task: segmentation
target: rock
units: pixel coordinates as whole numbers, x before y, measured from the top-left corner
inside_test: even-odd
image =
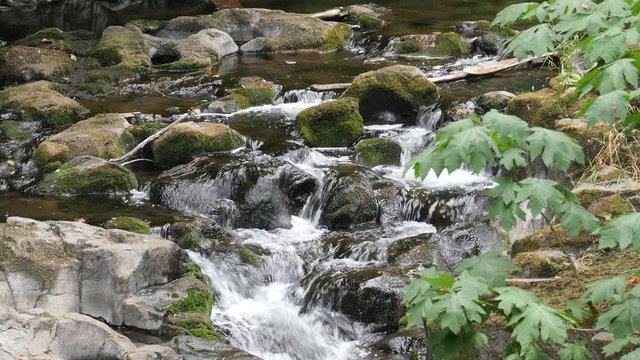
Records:
[[[586,208],[590,208],[594,203],[603,198],[615,195],[619,195],[624,198],[630,198],[637,195],[640,188],[636,182],[629,178],[623,178],[615,181],[604,181],[596,183],[583,182],[579,184],[574,188],[573,193],[577,195],[581,202]]]
[[[456,24],[454,28],[457,32],[463,36],[476,39],[473,44],[476,51],[482,52],[486,54],[493,55],[497,54],[502,51],[507,41],[518,32],[507,28],[503,28],[496,26],[491,26],[491,22],[484,20],[480,20],[478,21],[467,21]]]
[[[507,106],[509,101],[517,95],[506,91],[493,91],[481,95],[476,99],[476,103],[483,111],[487,112],[493,109],[500,110],[504,110]]]
[[[374,138],[360,141],[354,148],[358,162],[369,167],[373,167],[381,165],[400,165],[400,162],[403,150],[399,143],[394,140],[386,138]]]
[[[439,99],[438,91],[435,85],[416,67],[400,65],[396,65],[378,70],[367,72],[356,77],[341,98],[352,97],[359,99],[359,105],[360,113],[366,122],[376,121],[388,112],[399,116],[402,121],[409,123],[415,123],[419,107],[434,105]]]
[[[396,39],[391,42],[392,51],[399,55],[439,57],[461,57],[469,54],[470,48],[458,34],[449,32],[447,33],[440,33],[424,35],[406,35]]]
[[[152,59],[163,58],[177,58],[177,60],[163,64],[156,65],[156,68],[174,71],[186,71],[209,67],[220,62],[223,57],[236,53],[239,49],[231,37],[226,33],[216,29],[204,29],[195,34],[191,35],[184,39],[176,40],[161,38],[145,35],[144,37],[149,46]]]
[[[464,119],[475,116],[479,116],[480,109],[478,109],[476,103],[472,101],[462,102],[464,103],[453,102],[445,112],[445,116],[447,120],[452,121],[456,121]]]
[[[316,147],[341,147],[348,146],[354,143],[358,138],[364,134],[363,120],[358,111],[358,103],[355,98],[344,97],[338,100],[328,102],[308,108],[298,114],[296,118],[296,123],[304,140],[309,146]]]
[[[213,112],[226,114],[235,112],[239,110],[255,106],[272,104],[281,88],[272,82],[263,79],[259,77],[244,77],[239,80],[239,87],[230,90],[228,95],[218,100],[214,101],[207,106],[207,110]]]
[[[117,164],[98,158],[90,156],[79,156],[64,164],[56,171],[46,174],[42,180],[36,185],[29,190],[33,193],[52,196],[59,195],[69,196],[92,195],[125,195],[131,191],[137,189],[138,185],[134,174],[129,170]]]
[[[171,239],[175,241],[182,249],[190,249],[198,251],[211,251],[217,246],[230,244],[234,242],[235,238],[234,234],[211,221],[203,219],[192,219],[185,221],[179,221],[171,224],[168,232]]]
[[[32,120],[43,121],[51,127],[60,129],[76,122],[86,115],[89,111],[74,100],[65,97],[56,91],[53,84],[45,81],[39,81],[31,83],[8,88],[0,92],[0,109],[10,109],[18,112],[23,120],[31,121]]]
[[[256,9],[225,9],[209,15],[190,17],[181,17],[170,20],[165,30],[194,32],[209,28],[217,29],[229,34],[236,43],[242,43],[241,52],[246,53],[289,51],[303,50],[330,51],[340,49],[344,46],[346,37],[351,33],[347,25],[342,24],[334,25],[308,15],[289,13],[278,10]]]
[[[51,136],[39,145],[34,156],[34,160],[38,166],[47,170],[52,170],[54,163],[62,164],[68,160],[78,156],[87,155],[107,159],[114,158],[125,154],[127,150],[133,146],[134,142],[133,136],[128,130],[130,125],[125,118],[118,114],[101,114],[89,119],[78,122],[67,129],[55,135]]]
[[[185,360],[207,360],[212,359],[245,360],[259,360],[261,359],[241,350],[232,347],[232,346],[219,342],[205,340],[191,336],[177,336],[169,343],[175,351]]]
[[[322,191],[329,194],[324,205],[321,217],[321,224],[322,224],[333,230],[340,229],[348,229],[350,226],[377,221],[379,213],[378,205],[374,194],[373,185],[376,181],[380,181],[380,177],[375,173],[365,168],[348,164],[334,166],[327,176],[325,184],[328,188]]]
[[[36,307],[54,315],[61,315],[68,312],[78,312],[96,318],[101,318],[110,325],[118,326],[124,323],[124,303],[126,299],[151,286],[165,284],[179,277],[182,256],[178,247],[170,241],[156,237],[131,233],[119,230],[108,230],[77,222],[65,222],[59,221],[43,222],[22,218],[10,217],[5,224],[1,224],[0,261],[0,289],[13,289],[0,292],[0,305],[25,312]]]
[[[635,211],[634,207],[629,200],[625,199],[619,194],[615,194],[597,200],[590,205],[588,209],[590,212],[598,217],[603,221],[607,222],[626,213],[633,212]]]
[[[43,79],[48,80],[60,78],[74,70],[76,66],[76,64],[67,53],[58,50],[21,46],[13,46],[0,52],[0,82],[9,82],[14,81],[25,82]]]
[[[575,237],[569,236],[565,229],[557,226],[555,226],[555,234],[550,227],[546,227],[541,230],[537,231],[514,242],[511,247],[511,255],[513,259],[520,253],[532,252],[537,250],[556,249],[561,247],[569,249],[585,249],[597,243],[597,237],[594,235],[582,233]]]
[[[603,123],[594,124],[593,126],[589,126],[586,120],[581,118],[577,119],[568,118],[564,118],[555,122],[555,129],[564,132],[580,143],[587,159],[594,159],[600,152],[603,147],[603,144],[606,144],[613,129],[609,124]]]
[[[113,218],[106,222],[103,227],[106,229],[118,229],[132,232],[140,234],[151,235],[151,229],[149,225],[144,221],[140,219],[131,217],[124,216],[122,217]]]
[[[353,5],[346,7],[347,19],[349,23],[357,25],[362,31],[371,31],[379,29],[385,25],[385,21],[379,18],[390,10],[374,4],[364,4],[362,5]]]
[[[230,151],[238,148],[244,146],[244,139],[239,133],[222,124],[186,122],[174,126],[154,142],[152,147],[154,160],[159,167],[167,169],[177,165],[187,163],[197,156],[207,152],[226,151]]]
[[[155,345],[147,345],[139,348],[127,354],[124,360],[182,360],[182,358],[178,357],[174,350],[170,348],[165,346]]]
[[[526,93],[518,95],[510,100],[506,109],[506,113],[517,116],[526,121],[532,126],[537,126],[549,128],[554,128],[556,121],[569,115],[570,116],[581,107],[578,94],[573,87],[561,92],[556,92],[550,89],[546,88],[535,92]]]
[[[144,39],[143,34],[137,27],[133,27],[109,26],[103,31],[101,39],[91,55],[99,60],[101,66],[113,66],[117,65],[121,68],[138,73],[145,72],[151,68],[151,60],[149,56],[149,49]]]
[[[553,277],[563,272],[572,268],[572,263],[570,258],[560,250],[538,250],[536,251],[518,253],[513,259],[514,264],[515,264],[521,268],[521,276],[532,278],[546,278]]]
[[[144,33],[154,33],[164,29],[167,25],[167,21],[163,20],[141,19],[137,19],[139,20],[134,20],[129,22],[125,24],[125,27],[129,27],[134,26]]]

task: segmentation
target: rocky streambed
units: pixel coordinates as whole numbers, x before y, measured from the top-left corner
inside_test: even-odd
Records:
[[[86,28],[80,20],[63,29],[45,28],[25,37],[16,36],[0,50],[0,205],[0,359],[325,359],[413,359],[425,357],[423,330],[402,328],[402,288],[416,270],[429,265],[451,271],[463,258],[485,251],[510,251],[526,277],[561,276],[568,260],[535,220],[522,224],[508,235],[486,219],[491,170],[478,174],[463,169],[419,180],[404,171],[411,158],[431,145],[435,131],[444,123],[496,109],[517,115],[535,125],[567,130],[584,145],[588,156],[596,158],[610,129],[589,129],[579,120],[562,119],[574,114],[578,102],[576,92],[548,79],[555,74],[541,63],[492,76],[436,85],[428,79],[450,74],[466,66],[492,63],[504,56],[503,45],[512,34],[442,5],[438,12],[455,14],[456,19],[426,26],[418,21],[434,21],[428,13],[419,11],[422,1],[406,1],[398,4],[366,5],[341,4],[340,16],[324,20],[304,14],[327,9],[324,1],[307,8],[273,2],[288,11],[249,8],[213,11],[206,6],[159,19],[143,12],[137,20],[116,12],[101,16],[101,26]],[[575,190],[595,214],[607,218],[637,204],[635,183],[613,169],[599,169],[599,175]],[[496,329],[491,348],[477,357],[496,359],[509,341]],[[311,84],[350,82],[345,91],[315,92]],[[571,243],[578,255],[594,241],[587,236]],[[552,297],[553,288],[539,287],[550,302],[565,302],[571,295]],[[152,140],[132,155],[116,161],[151,136]],[[19,11],[43,9],[35,1]]]

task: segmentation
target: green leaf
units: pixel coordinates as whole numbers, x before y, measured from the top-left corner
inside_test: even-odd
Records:
[[[594,13],[588,13],[573,14],[561,17],[559,23],[554,26],[554,30],[565,35],[568,38],[577,33],[587,33],[592,35],[596,33],[605,26],[605,15],[601,13]]]
[[[559,211],[561,214],[561,224],[571,236],[577,236],[580,230],[584,229],[590,232],[592,232],[599,227],[599,223],[598,219],[581,205],[574,202],[566,202],[560,207]]]
[[[560,316],[558,316],[555,310],[541,303],[539,304],[531,304],[521,313],[510,318],[507,326],[514,326],[512,335],[522,348],[526,348],[535,341],[562,343],[567,339],[567,328]]]
[[[560,360],[587,360],[592,359],[592,353],[587,349],[586,345],[582,342],[575,342],[577,343],[568,344],[563,347],[559,352]]]
[[[434,298],[432,306],[428,309],[425,317],[428,323],[432,323],[438,319],[441,328],[450,330],[453,334],[458,334],[468,322],[482,323],[482,316],[487,313],[477,302],[481,295],[489,293],[489,288],[482,278],[472,275],[467,272],[463,272],[459,277],[453,287],[453,291]]]
[[[584,155],[580,146],[572,139],[564,133],[543,128],[536,127],[532,129],[532,134],[528,137],[529,148],[531,159],[541,156],[542,160],[546,167],[555,167],[566,172],[573,161],[579,164],[584,164]]]
[[[502,144],[524,144],[529,133],[529,128],[528,124],[517,116],[503,114],[495,110],[492,110],[483,116],[483,124],[487,126],[499,141],[498,146]]]
[[[574,300],[570,300],[569,302],[568,300],[566,307],[568,311],[574,320],[578,321],[582,321],[583,320],[591,317],[591,313],[589,311],[585,310],[583,305],[579,302]]]
[[[488,338],[482,333],[470,327],[468,327],[458,334],[454,334],[447,330],[441,330],[432,332],[426,343],[432,347],[433,357],[435,359],[443,360],[458,359],[467,351],[470,349],[482,349],[488,342]]]
[[[612,17],[627,17],[631,15],[631,7],[627,1],[623,0],[604,0],[594,8],[595,11]]]
[[[501,153],[502,157],[500,160],[500,164],[506,168],[504,169],[511,170],[517,167],[528,167],[528,161],[526,157],[525,158],[526,153],[524,150],[516,148],[510,148]]]
[[[484,279],[486,279],[486,283],[493,287],[499,286],[503,286],[506,278],[512,273],[520,269],[507,257],[497,252],[488,252],[477,256],[472,256],[463,260],[455,270],[455,274],[460,274],[466,271]]]
[[[635,350],[621,357],[620,360],[640,360],[640,349],[635,349]]]
[[[606,94],[615,90],[626,90],[628,85],[635,89],[638,87],[638,75],[637,60],[629,58],[622,58],[601,67],[596,68],[582,78],[577,85],[578,90],[583,94],[595,89],[602,95]]]
[[[614,27],[595,36],[586,38],[577,46],[585,52],[585,60],[589,65],[595,63],[601,58],[606,64],[619,58],[629,50],[629,44],[634,44],[640,42],[640,35],[637,30],[633,28],[624,30],[618,27]]]
[[[501,175],[493,178],[493,181],[497,183],[497,186],[493,187],[488,191],[488,195],[493,198],[499,201],[503,201],[506,205],[507,204],[514,202],[516,198],[516,194],[520,191],[520,188],[516,182],[514,182],[512,178],[506,175]]]
[[[493,20],[493,25],[507,26],[511,25],[522,18],[527,14],[536,9],[539,5],[538,3],[530,2],[526,2],[524,3],[520,3],[508,6],[498,13],[494,21]]]
[[[520,187],[516,200],[517,204],[528,200],[527,207],[531,212],[532,216],[538,216],[545,209],[556,209],[560,207],[564,199],[562,192],[557,189],[558,183],[552,180],[535,178],[528,178],[523,180],[519,183]]]
[[[616,277],[614,278],[596,281],[587,285],[587,289],[581,298],[584,301],[597,305],[603,302],[613,300],[617,301],[621,300],[625,292],[626,286],[624,277]]]
[[[515,308],[521,312],[525,310],[529,305],[541,303],[540,299],[528,291],[515,287],[501,287],[494,290],[500,295],[495,298],[498,303],[498,308],[503,311],[505,315],[510,316]]]
[[[626,214],[612,221],[607,225],[600,228],[595,233],[600,236],[599,247],[603,249],[619,247],[624,250],[631,245],[636,250],[640,250],[640,213],[635,212],[633,213]]]
[[[606,329],[613,334],[615,339],[622,339],[632,335],[640,330],[640,299],[636,298],[627,298],[623,302],[614,305],[605,312],[600,315],[596,324],[596,329]]]
[[[549,11],[553,12],[553,18],[561,17],[563,15],[575,13],[584,13],[586,12],[585,8],[590,8],[596,4],[589,0],[558,0],[549,4]]]
[[[529,56],[542,56],[555,50],[555,43],[559,38],[558,34],[554,31],[549,24],[540,24],[525,30],[512,38],[507,47],[507,51],[512,52],[517,59],[521,60]]]
[[[489,207],[488,216],[489,219],[494,219],[499,218],[499,223],[500,227],[506,231],[509,231],[516,223],[518,218],[522,220],[526,220],[526,213],[521,209],[519,204],[514,202],[506,204],[504,201],[497,201]]]
[[[605,356],[610,357],[621,352],[625,348],[630,345],[640,345],[640,337],[636,336],[631,336],[626,338],[620,339],[615,339],[610,343],[603,347],[602,351]]]
[[[457,121],[451,122],[439,129],[436,135],[435,139],[437,143],[442,143],[448,140],[457,134],[469,129],[474,128],[475,124],[472,119],[467,118]]]
[[[581,112],[586,118],[590,126],[600,122],[603,122],[611,124],[617,121],[624,122],[626,119],[630,108],[628,91],[622,90],[616,90],[600,96],[588,103]]]

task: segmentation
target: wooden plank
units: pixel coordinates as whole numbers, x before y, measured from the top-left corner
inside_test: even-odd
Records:
[[[438,77],[433,78],[429,78],[430,81],[434,83],[439,83],[450,82],[463,79],[469,77],[469,74],[463,71],[456,71],[450,74]]]
[[[492,74],[501,71],[505,70],[536,60],[543,59],[553,54],[551,53],[542,56],[534,57],[530,56],[520,61],[515,58],[506,59],[498,62],[480,66],[467,67],[462,70],[470,75],[475,76],[479,76]]]
[[[337,83],[333,84],[315,84],[310,87],[311,90],[319,92],[339,91],[343,91],[347,89],[350,85],[350,83]]]
[[[215,6],[217,10],[242,8],[242,6],[238,0],[210,0],[211,4]]]
[[[312,14],[309,15],[311,16],[320,19],[325,20],[336,19],[341,18],[347,16],[347,13],[343,12],[342,10],[338,8],[339,9],[332,9]]]

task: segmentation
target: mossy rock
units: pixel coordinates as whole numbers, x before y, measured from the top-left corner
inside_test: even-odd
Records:
[[[634,212],[635,210],[631,202],[623,197],[619,194],[615,194],[597,200],[590,205],[588,211],[600,218],[602,221],[607,222],[626,213]]]
[[[358,103],[357,99],[347,97],[337,100],[328,102],[308,108],[298,114],[296,118],[296,123],[304,140],[309,146],[316,147],[343,147],[351,145],[360,137],[364,134],[363,120],[358,111]]]
[[[174,126],[154,142],[152,147],[153,151],[154,159],[157,165],[163,168],[170,168],[180,164],[188,163],[197,156],[207,152],[228,151],[236,149],[244,145],[244,139],[239,133],[223,124],[205,123],[185,122]]]
[[[180,59],[171,63],[156,65],[155,68],[161,70],[173,72],[182,72],[195,71],[209,68],[212,64],[217,63],[217,59],[213,59],[210,57],[197,57],[191,58]]]
[[[574,88],[570,88],[561,92],[556,92],[550,89],[546,88],[539,91],[521,94],[511,99],[508,104],[506,110],[508,114],[517,116],[526,121],[532,126],[538,126],[553,129],[556,121],[563,118],[572,116],[576,111],[580,109],[582,103],[579,99],[579,95]]]
[[[531,252],[539,250],[563,248],[583,250],[597,243],[597,236],[583,232],[574,237],[569,235],[565,229],[559,226],[554,226],[554,231],[549,227],[545,228],[518,240],[511,245],[511,256],[514,257],[520,253],[527,252]]]
[[[98,40],[95,33],[84,30],[76,30],[64,32],[58,28],[44,28],[24,38],[18,40],[13,43],[14,46],[23,46],[62,51],[68,54],[73,54],[83,56],[87,56],[97,43]]]
[[[561,251],[557,250],[540,250],[536,251],[519,253],[511,260],[521,269],[519,273],[523,276],[530,278],[546,278],[553,277],[572,268],[571,259]]]
[[[404,55],[438,57],[461,57],[470,54],[470,48],[458,34],[451,32],[441,33],[423,35],[408,35],[398,38],[394,45],[395,54]]]
[[[45,28],[36,32],[25,37],[15,41],[12,45],[17,45],[33,47],[39,47],[54,40],[62,40],[65,32],[58,28]],[[46,42],[42,40],[49,40]]]
[[[150,122],[142,124],[132,126],[127,130],[132,134],[138,144],[139,143],[153,135],[167,126],[167,124],[160,122]]]
[[[387,10],[378,6],[364,5],[353,5],[346,8],[347,17],[347,21],[352,24],[358,25],[363,31],[371,31],[379,29],[385,25],[385,21],[379,17]]]
[[[193,313],[210,314],[212,309],[214,299],[213,296],[203,283],[203,286],[187,288],[187,296],[179,301],[171,305],[167,310],[167,314]]]
[[[242,247],[238,250],[238,254],[242,263],[250,265],[256,267],[260,267],[261,263],[259,256],[249,249],[245,247]]]
[[[137,72],[147,72],[151,67],[151,60],[148,54],[149,52],[142,33],[137,27],[132,27],[110,26],[104,30],[101,39],[91,55],[99,60],[102,66],[113,66],[117,65],[125,69]]]
[[[272,104],[276,98],[279,87],[274,83],[259,77],[244,77],[239,80],[239,86],[230,90],[228,95],[210,104],[209,108],[222,109],[226,109],[219,112],[233,112],[238,110],[256,106]],[[226,103],[233,103],[227,105]]]
[[[113,218],[106,222],[103,227],[107,229],[118,229],[136,233],[148,235],[151,234],[151,229],[148,223],[140,219],[132,217],[123,216],[119,217]]]
[[[134,20],[127,23],[125,25],[126,28],[133,26],[137,27],[141,32],[146,33],[153,33],[162,30],[167,27],[168,21],[163,20],[139,19],[138,20]]]
[[[24,129],[20,127],[20,123],[18,121],[10,120],[5,120],[0,122],[0,131],[3,136],[11,140],[27,140],[31,135]]]
[[[365,121],[377,121],[381,113],[391,112],[398,115],[402,119],[408,122],[415,122],[416,116],[420,107],[434,105],[439,99],[437,87],[416,67],[401,65],[396,65],[378,70],[368,72],[361,74],[355,78],[341,98],[352,97],[359,99],[359,111]]]
[[[499,110],[503,110],[507,107],[510,100],[515,97],[515,94],[505,91],[493,91],[480,95],[476,100],[476,104],[483,110],[487,112],[493,109]]]
[[[184,271],[182,276],[185,277],[192,277],[196,279],[201,281],[206,284],[208,282],[207,279],[199,265],[190,260],[189,262],[185,264]]]
[[[134,138],[128,130],[130,125],[120,114],[101,114],[89,119],[81,121],[63,131],[48,138],[38,146],[34,156],[34,161],[38,166],[43,167],[49,163],[58,161],[63,162],[71,158],[82,155],[89,155],[101,158],[108,159],[124,155],[127,149],[132,148],[134,144]]]
[[[613,181],[593,183],[585,182],[580,183],[574,188],[573,193],[577,195],[584,207],[589,208],[594,204],[604,198],[610,197],[614,195],[618,195],[625,199],[628,199],[637,195],[640,188],[634,180],[630,178],[625,178]]]
[[[49,80],[61,78],[73,71],[76,67],[76,63],[67,53],[57,50],[23,46],[12,46],[7,49],[0,51],[0,82],[20,81],[21,82],[37,80]]]
[[[23,120],[34,121],[43,121],[51,127],[58,129],[64,128],[76,122],[89,113],[89,110],[80,105],[79,103],[62,95],[54,90],[54,85],[46,81],[39,81],[31,83],[7,88],[4,90],[0,91],[0,109],[14,110],[20,115]]]
[[[95,157],[87,156],[79,156],[64,164],[57,170],[44,176],[44,177],[31,191],[43,195],[68,195],[72,196],[83,195],[118,195],[125,194],[137,188],[137,182],[134,174],[129,170],[119,165]]]
[[[613,129],[610,124],[600,123],[589,126],[585,119],[580,119],[564,118],[555,122],[555,130],[562,131],[574,139],[577,140],[582,147],[587,159],[594,159],[600,152],[604,145],[607,141]]]
[[[367,166],[372,167],[382,165],[399,165],[400,163],[402,152],[402,148],[398,142],[394,140],[386,138],[374,138],[360,141],[354,148],[358,162]]]
[[[219,342],[225,342],[225,339],[213,329],[212,323],[208,314],[188,312],[170,315],[166,318],[166,323],[176,328],[172,335],[177,335],[183,333],[196,337],[207,340]]]
[[[331,28],[326,31],[325,36],[325,40],[320,49],[324,51],[331,51],[340,50],[344,48],[346,44],[346,40],[351,34],[351,30],[348,25],[342,24],[337,24]]]

